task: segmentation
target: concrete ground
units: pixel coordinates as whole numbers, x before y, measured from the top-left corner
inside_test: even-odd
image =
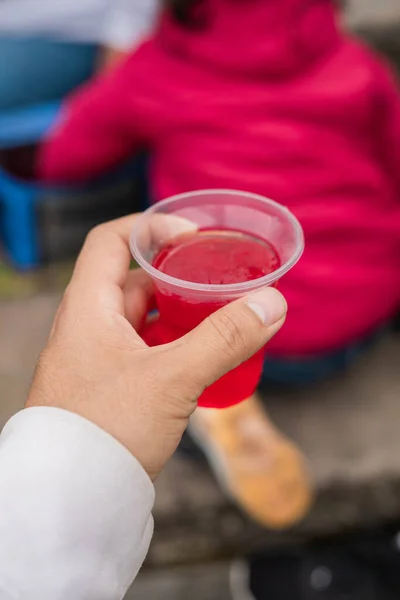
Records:
[[[59,293],[35,296],[30,298],[0,302],[0,422],[2,426],[10,416],[22,408],[31,380],[37,358],[46,341],[60,297]]]
[[[223,562],[202,565],[183,568],[163,570],[156,572],[143,571],[127,595],[125,600],[223,600],[232,600],[229,585],[231,563]]]

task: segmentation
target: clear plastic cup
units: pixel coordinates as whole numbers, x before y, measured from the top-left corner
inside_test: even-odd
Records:
[[[227,190],[205,190],[178,195],[158,203],[150,208],[137,220],[131,235],[131,251],[138,264],[149,273],[154,281],[159,318],[146,324],[140,333],[145,341],[152,346],[167,343],[179,338],[197,326],[201,321],[224,305],[267,286],[276,286],[280,278],[288,272],[301,257],[304,247],[304,237],[300,223],[286,207],[256,194]],[[198,283],[170,276],[155,268],[153,261],[163,247],[178,235],[199,230],[226,230],[248,235],[268,243],[276,250],[280,260],[280,267],[271,273],[257,279],[231,284],[214,284]],[[220,408],[234,405],[250,397],[255,390],[261,377],[264,357],[263,349],[245,363],[233,370],[207,389],[198,401],[200,406]]]

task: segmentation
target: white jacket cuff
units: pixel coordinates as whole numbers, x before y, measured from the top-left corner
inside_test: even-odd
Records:
[[[154,501],[154,488],[146,473],[136,459],[115,439],[92,423],[75,414],[56,408],[39,407],[26,409],[13,417],[6,425],[0,437],[0,598],[24,600],[85,600],[95,598],[107,600],[121,600],[136,575],[147,553],[153,530],[153,519],[151,513]]]

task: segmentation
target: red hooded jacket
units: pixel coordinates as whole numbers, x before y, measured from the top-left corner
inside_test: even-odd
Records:
[[[165,14],[152,38],[130,56],[116,71],[81,89],[69,102],[62,120],[45,145],[40,157],[40,171],[46,181],[69,182],[81,181],[103,172],[143,147],[151,149],[151,182],[156,199],[185,191],[206,188],[235,188],[263,194],[287,205],[301,221],[306,235],[306,251],[300,263],[280,283],[289,304],[289,316],[284,329],[269,345],[269,352],[279,356],[295,356],[335,350],[367,335],[391,317],[400,301],[400,96],[390,71],[367,49],[340,31],[332,2],[328,0],[204,0],[206,26],[194,29],[182,27]]]

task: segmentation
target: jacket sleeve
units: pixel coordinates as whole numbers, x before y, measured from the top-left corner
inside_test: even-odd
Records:
[[[97,597],[106,600],[121,600],[135,577],[146,555],[153,532],[153,519],[151,513],[154,500],[154,487],[140,464],[120,443],[95,425],[79,416],[60,409],[42,407],[27,409],[14,416],[5,427],[0,437],[0,599],[5,600],[90,600]]]
[[[39,179],[46,182],[57,183],[79,183],[105,174],[117,165],[127,160],[147,142],[147,135],[143,113],[143,94],[140,88],[140,60],[135,53],[109,74],[101,75],[72,95],[61,111],[59,120],[39,149],[37,168]]]

